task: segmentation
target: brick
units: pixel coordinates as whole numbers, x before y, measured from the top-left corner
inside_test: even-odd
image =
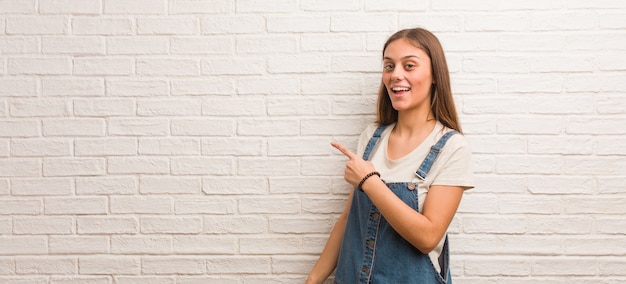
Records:
[[[172,236],[153,236],[131,235],[111,236],[111,252],[115,254],[170,254],[172,251]]]
[[[110,209],[111,213],[120,214],[169,214],[174,212],[173,202],[171,197],[163,196],[138,196],[133,195],[129,196],[116,196],[110,198]]]
[[[479,257],[472,257],[464,260],[464,271],[466,271],[467,276],[485,276],[489,277],[500,276],[513,276],[524,277],[531,274],[531,269],[532,261],[529,259],[502,256],[486,257],[481,256]]]
[[[239,199],[239,213],[252,214],[296,214],[300,212],[301,206],[301,201],[297,198],[264,197],[252,198],[243,198],[243,197]]]
[[[363,118],[356,117],[351,119],[323,119],[325,118],[317,119],[302,119],[301,126],[301,134],[306,135],[360,135],[362,131],[371,120],[367,120]]]
[[[10,275],[15,274],[15,263],[13,259],[11,258],[0,258],[0,275]]]
[[[102,6],[101,1],[97,0],[92,0],[82,1],[77,3],[71,0],[43,0],[39,2],[39,9],[40,13],[45,14],[89,14],[96,15],[100,14]]]
[[[180,158],[173,158],[171,161],[171,173],[175,175],[200,175],[204,174],[215,175],[228,175],[234,172],[233,160],[230,158],[218,158],[196,157],[184,157]]]
[[[532,256],[552,255],[561,254],[562,250],[563,241],[560,237],[548,236],[529,236],[523,235],[519,236],[515,235],[466,235],[462,236],[456,236],[454,244],[456,253],[463,254],[489,254],[495,250],[505,255],[508,254]],[[519,246],[520,242],[526,244],[525,246]]]
[[[177,98],[179,99],[157,100],[137,100],[137,115],[142,116],[197,116],[201,114],[202,110],[202,105],[200,99],[187,99]]]
[[[313,77],[304,78],[302,81],[302,93],[308,95],[315,95],[326,94],[331,93],[341,95],[349,95],[360,94],[363,92],[362,87],[357,84],[346,84],[345,82],[360,81],[356,78],[350,77],[330,77],[328,78],[312,76]],[[329,83],[327,84],[320,84],[320,80]],[[323,98],[317,98],[318,100]],[[300,100],[302,99],[298,98]]]
[[[523,57],[509,56],[474,56],[472,57],[465,57],[463,60],[463,71],[470,73],[489,73],[493,72],[500,73],[528,73],[529,67],[528,59]]]
[[[42,201],[39,199],[9,199],[5,198],[0,201],[0,215],[38,215],[42,213],[43,205]]]
[[[232,119],[173,119],[171,122],[171,127],[172,135],[179,136],[234,136],[235,132],[235,121]]]
[[[261,177],[219,177],[215,178],[202,178],[202,190],[205,194],[214,195],[229,195],[234,194],[245,195],[266,194],[268,189],[267,183],[265,179]]]
[[[128,58],[94,58],[86,57],[88,58],[81,57],[73,60],[73,74],[78,75],[130,75],[133,73],[134,61]]]
[[[0,51],[4,54],[31,54],[39,52],[39,45],[38,41],[36,37],[14,36],[9,37],[5,37],[0,39]]]
[[[623,125],[626,121],[618,118],[614,119],[588,118],[574,118],[569,120],[565,128],[566,134],[577,134],[612,135],[625,134],[626,130],[618,126]]]
[[[107,0],[106,5],[104,5],[104,14],[125,14],[156,15],[162,15],[167,13],[167,1],[139,0],[131,2],[120,0]]]
[[[187,79],[183,80],[172,80],[172,95],[229,95],[234,94],[236,89],[233,81],[226,79],[222,80],[208,79],[196,80],[198,79],[192,79],[190,80]]]
[[[79,270],[79,274],[98,275],[136,275],[140,274],[141,266],[141,259],[136,256],[80,256],[78,259],[80,265]]]
[[[140,193],[147,194],[190,194],[199,193],[201,190],[201,180],[197,178],[188,178],[166,177],[141,177],[139,184]]]
[[[32,97],[37,96],[37,81],[33,79],[0,79],[0,97]]]
[[[523,234],[527,232],[528,225],[525,217],[508,217],[504,216],[490,217],[480,216],[482,217],[474,217],[468,216],[463,218],[463,232],[470,234],[482,233],[493,234]]]
[[[470,51],[478,52],[479,51],[494,51],[499,48],[498,43],[499,41],[497,35],[488,33],[468,32],[463,33],[445,33],[438,36],[440,42],[445,49],[444,50],[449,53],[451,52]],[[381,49],[382,44],[379,44],[376,49]]]
[[[20,257],[16,258],[16,272],[19,274],[77,274],[78,263],[77,259],[73,257],[58,256],[43,256],[41,257]]]
[[[503,13],[501,12],[497,14],[482,14],[467,15],[465,21],[465,29],[468,31],[477,31],[481,32],[490,31],[490,32],[497,31],[527,31],[530,25],[530,21],[528,15],[513,13]]]
[[[70,195],[73,191],[73,181],[68,178],[34,178],[32,179],[13,179],[11,183],[11,194],[17,196],[37,196],[60,195]]]
[[[162,277],[140,276],[121,276],[115,277],[116,283],[123,284],[175,284],[178,278],[178,283],[187,283],[180,281],[180,276],[176,277],[176,279],[173,277],[168,277],[164,276]]]
[[[98,277],[90,276],[71,276],[55,277],[53,276],[50,283],[59,284],[75,284],[79,283],[100,284],[106,284],[110,283],[110,277],[108,276],[102,276]]]
[[[137,33],[141,35],[145,34],[152,35],[184,35],[197,34],[198,32],[197,28],[199,25],[195,17],[173,17],[161,17],[139,18],[137,22]]]
[[[259,236],[241,237],[240,242],[240,248],[241,252],[250,255],[268,255],[285,254],[299,252],[302,250],[303,244],[301,237],[291,236],[283,236],[275,235],[273,236]]]
[[[191,54],[196,55],[200,54],[223,55],[233,54],[232,53],[235,49],[235,42],[232,38],[221,36],[207,36],[203,37],[191,36],[177,36],[171,38],[170,49],[173,54]]]
[[[0,195],[8,195],[10,191],[9,186],[8,180],[0,179]]]
[[[536,77],[536,76],[512,78],[502,78],[498,80],[498,91],[504,93],[559,93],[563,91],[563,84],[564,80],[562,78],[547,76]]]
[[[371,14],[367,16],[351,14],[335,15],[331,16],[330,23],[330,30],[334,32],[388,32],[393,30],[395,25],[394,18],[391,14],[383,13],[378,14]]]
[[[139,223],[136,218],[128,217],[78,217],[76,221],[77,233],[80,234],[136,234],[139,230]]]
[[[169,94],[169,89],[167,81],[161,80],[106,80],[106,94],[110,96],[131,97],[142,96],[161,96]]]
[[[571,75],[570,77],[569,75],[565,84],[565,89],[570,93],[579,93],[602,92],[620,92],[626,89],[626,85],[623,81],[619,80],[617,76],[608,75],[606,76],[598,75],[600,76],[594,76],[584,75],[585,79],[584,80],[582,75]]]
[[[471,4],[464,2],[460,2],[452,0],[445,0],[443,1],[438,1],[437,3],[433,3],[432,8],[434,11],[440,10],[449,11],[447,10],[457,11],[455,10],[468,11],[495,10],[498,5],[497,1],[491,0],[484,0],[476,1],[475,3]]]
[[[192,236],[182,235],[173,237],[173,252],[179,254],[190,254],[213,255],[235,254],[237,251],[237,243],[235,237],[217,236],[194,235]]]
[[[102,158],[50,158],[43,161],[43,173],[45,177],[66,176],[82,176],[105,175],[105,160]]]
[[[105,254],[109,252],[109,240],[108,236],[82,236],[69,235],[65,236],[49,236],[49,252],[55,254]]]
[[[330,198],[308,198],[307,201],[302,203],[302,211],[307,213],[322,214],[340,214],[344,209],[346,205],[346,199],[341,197],[334,197]]]
[[[164,174],[170,172],[170,163],[167,159],[161,158],[133,157],[112,157],[107,159],[108,163],[107,172],[113,174]]]
[[[141,258],[141,274],[144,275],[177,274],[185,274],[187,275],[202,274],[206,273],[207,269],[205,258],[191,256],[187,257],[165,256],[147,256]],[[209,271],[211,271],[209,266]]]
[[[40,159],[32,158],[22,158],[18,159],[12,158],[6,159],[0,159],[0,177],[37,177],[41,176],[41,163]]]
[[[581,31],[594,29],[598,26],[597,16],[586,13],[578,13],[570,11],[566,13],[544,13],[531,15],[530,22],[531,30],[538,31],[548,31],[559,30],[557,31],[570,30]]]
[[[42,52],[45,54],[61,54],[84,55],[101,55],[105,54],[105,42],[104,38],[91,36],[75,36],[69,37],[66,36],[62,37],[42,37]]]
[[[529,33],[521,32],[519,33],[509,33],[503,34],[497,37],[497,43],[494,43],[498,50],[509,51],[559,51],[566,43],[566,36],[548,33]]]
[[[84,17],[78,16],[71,19],[72,34],[77,35],[111,35],[109,36],[132,35],[135,31],[135,25],[133,19],[122,17]]]
[[[220,137],[216,138],[207,138],[202,140],[202,154],[211,156],[218,155],[248,156],[260,156],[265,153],[264,140],[256,138]]]
[[[108,212],[108,201],[106,197],[46,197],[44,200],[45,206],[44,210],[46,215],[57,215],[80,214],[94,214],[92,215],[105,214]]]
[[[10,35],[12,34],[39,35],[57,35],[66,34],[69,30],[69,18],[64,16],[39,16],[35,17],[23,16],[21,17],[10,17],[6,19],[6,33]]]
[[[0,236],[0,255],[8,255],[12,256],[19,255],[42,255],[47,253],[48,246],[47,243],[47,236]]]
[[[285,36],[282,35],[278,36],[243,36],[237,39],[236,49],[238,54],[255,54],[288,53],[296,53],[298,50],[298,39],[292,36]],[[310,46],[306,42],[303,46]],[[227,44],[225,47],[229,47]],[[302,49],[306,51],[306,48]]]
[[[223,197],[200,197],[202,198],[195,197],[191,198],[187,197],[180,197],[175,200],[175,213],[178,214],[231,214],[237,211],[237,204],[235,199]]]
[[[123,118],[117,119],[108,119],[108,134],[115,136],[166,136],[169,132],[169,121],[165,119]]]
[[[134,115],[135,113],[135,104],[133,100],[127,99],[76,99],[74,102],[74,114],[78,116],[93,117],[127,116]]]
[[[261,256],[257,257],[238,256],[230,257],[223,257],[218,256],[214,257],[209,257],[206,259],[207,271],[210,273],[214,273],[218,271],[225,273],[268,273],[271,268],[270,258]]]
[[[67,116],[71,113],[71,106],[70,101],[64,100],[59,100],[45,99],[41,100],[27,99],[22,100],[15,100],[10,103],[9,110],[12,117],[26,117]]]
[[[528,214],[558,214],[562,211],[563,205],[558,195],[545,197],[522,195],[507,195],[499,198],[498,201],[499,214],[517,214],[521,213]]]
[[[224,117],[225,116],[262,116],[266,114],[265,100],[262,98],[249,97],[243,98],[235,98],[226,97],[222,98],[218,98],[204,99],[201,104],[202,108],[202,114],[204,115]],[[232,108],[235,104],[238,108]]]
[[[544,156],[537,155],[533,156],[510,156],[498,157],[496,161],[496,172],[500,173],[511,174],[557,174],[564,170],[569,173],[562,165],[562,159],[557,156]],[[537,165],[546,165],[538,168]]]
[[[626,155],[626,139],[618,137],[599,137],[596,142],[597,146],[597,150],[596,151],[598,155],[618,155],[622,156]]]
[[[202,75],[256,75],[265,74],[266,66],[265,60],[256,58],[243,58],[239,59],[227,58],[221,58],[217,57],[213,59],[204,60],[201,62],[202,66]],[[248,68],[239,68],[244,65]]]
[[[35,12],[37,8],[36,0],[26,0],[18,2],[5,0],[0,2],[0,14],[31,14]]]
[[[198,139],[190,138],[141,138],[139,140],[138,153],[142,155],[179,155],[183,156],[188,155],[198,155],[201,151],[201,143]]]
[[[241,282],[240,278],[242,277],[230,276],[231,277],[220,275],[222,276],[183,276],[177,277],[177,283],[184,284],[237,284]]]
[[[545,120],[545,118],[525,117],[520,117],[518,118],[506,118],[500,119],[496,122],[497,124],[498,133],[507,134],[560,134],[564,128],[563,121],[556,119]]]
[[[66,119],[47,119],[43,121],[43,135],[48,136],[104,136],[105,132],[105,121],[101,119],[97,119],[81,118],[77,119],[71,118]]]
[[[599,192],[603,194],[608,193],[621,193],[624,185],[624,180],[620,177],[614,177],[606,176],[604,177],[597,177],[598,188]]]
[[[137,179],[133,177],[116,176],[114,177],[82,177],[76,178],[75,190],[77,195],[128,195],[137,193],[139,185]]]
[[[7,68],[9,74],[18,75],[67,75],[71,73],[71,60],[67,58],[55,57],[31,57],[27,58],[9,58]]]
[[[465,99],[463,100],[462,111],[466,114],[523,114],[528,113],[529,108],[528,103],[528,99],[515,96],[508,96],[505,98],[490,97]]]
[[[310,256],[272,256],[272,272],[278,274],[307,274],[316,261],[316,257]]]
[[[235,7],[235,3],[231,1],[227,0],[174,0],[170,2],[170,10],[169,10],[171,14],[221,14],[226,13],[233,12]]]
[[[317,233],[326,233],[330,231],[334,225],[334,220],[328,218],[310,217],[296,217],[269,217],[269,229],[270,233],[287,234]]]
[[[137,59],[136,66],[136,72],[138,75],[161,76],[196,76],[200,74],[200,63],[194,59],[153,59]]]
[[[611,53],[609,54],[604,54],[598,55],[598,61],[599,69],[603,71],[626,71],[626,56],[620,53]]]
[[[538,56],[530,59],[530,71],[533,72],[543,73],[570,72],[592,72],[595,67],[595,59],[592,57],[570,56]]]
[[[586,33],[580,32],[576,33],[572,33],[567,36],[567,40],[565,44],[564,50],[579,51],[591,51],[596,50],[598,46],[602,46],[604,50],[622,50],[626,49],[626,43],[622,41],[617,37],[611,34],[597,33],[590,31]]]
[[[168,40],[164,37],[151,36],[133,37],[128,36],[126,37],[121,36],[119,37],[108,37],[106,40],[106,46],[107,48],[106,53],[112,55],[152,55],[167,54],[168,48]]]
[[[528,219],[528,229],[527,233],[532,234],[548,235],[557,234],[591,234],[596,226],[593,218],[574,216],[566,216],[562,217],[558,216],[545,216],[539,215],[536,217],[531,215]]]
[[[269,73],[281,74],[286,73],[324,73],[330,71],[331,67],[330,61],[328,57],[314,54],[306,55],[302,55],[291,55],[273,56],[268,59],[267,65],[267,69]],[[297,62],[300,64],[290,64],[293,62]]]
[[[71,141],[64,139],[13,139],[10,144],[11,150],[11,155],[17,157],[38,157],[71,156]]]
[[[42,79],[42,92],[44,96],[75,96],[86,97],[103,96],[105,91],[104,81],[100,79]]]
[[[210,234],[259,234],[268,232],[268,221],[266,217],[249,215],[214,215],[210,216],[203,217],[203,233]]]
[[[528,190],[534,194],[557,194],[561,195],[574,194],[588,194],[594,186],[594,182],[592,178],[574,177],[567,176],[565,177],[560,177],[541,176],[537,177],[533,177],[528,179]]]
[[[326,177],[269,177],[269,187],[270,193],[274,194],[295,193],[328,193],[331,187],[331,180]]]
[[[265,79],[251,78],[242,78],[238,80],[237,89],[236,87],[237,93],[244,95],[251,95],[249,94],[257,95],[270,94],[274,95],[279,94],[289,94],[300,93],[300,85],[301,85],[299,80],[290,80],[286,81],[283,79],[273,79],[269,77]],[[268,98],[268,102],[271,100]],[[235,90],[234,86],[232,89]]]
[[[69,217],[15,217],[13,221],[13,233],[17,235],[66,235],[74,233],[74,223],[73,218]]]
[[[258,34],[264,32],[266,24],[266,20],[259,15],[250,14],[248,15],[222,15],[218,16],[212,15],[203,17],[201,20],[201,28],[202,34],[207,34],[211,35],[216,34]]]
[[[564,154],[568,155],[585,154],[593,154],[593,139],[589,136],[558,136],[556,137],[530,137],[528,140],[528,153],[537,154]]]

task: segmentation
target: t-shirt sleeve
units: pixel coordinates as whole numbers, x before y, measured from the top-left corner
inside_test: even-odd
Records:
[[[374,123],[372,123],[367,126],[362,132],[359,138],[356,151],[357,156],[362,157],[364,153],[370,138],[372,137],[378,125]]]
[[[440,168],[433,180],[432,185],[460,186],[466,189],[470,189],[474,187],[473,168],[473,164],[471,148],[468,142],[464,136],[458,134],[453,136],[452,136],[441,152],[435,163],[439,163],[438,168]]]

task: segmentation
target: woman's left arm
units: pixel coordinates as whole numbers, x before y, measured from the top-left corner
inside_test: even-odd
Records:
[[[366,193],[388,222],[400,235],[423,253],[427,254],[435,248],[446,232],[456,212],[461,200],[464,191],[462,187],[456,186],[431,186],[429,190],[423,206],[423,214],[416,211],[401,200],[387,187],[381,179],[377,178],[370,178],[363,184],[362,189]]]
[[[445,233],[454,216],[462,198],[463,188],[459,186],[431,186],[423,206],[423,214],[416,211],[405,203],[392,192],[378,176],[374,175],[370,177],[362,184],[361,189],[366,193],[388,222],[400,235],[423,253],[428,253],[434,249]],[[344,179],[354,186],[358,185],[363,177],[376,169],[369,161],[365,161],[340,144],[333,143],[331,144],[349,158],[345,168]]]

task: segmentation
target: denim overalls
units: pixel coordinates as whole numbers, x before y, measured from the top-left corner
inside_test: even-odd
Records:
[[[338,260],[335,279],[335,284],[353,284],[358,283],[367,284],[371,283],[376,284],[380,283],[401,284],[418,283],[422,284],[437,283],[452,283],[449,267],[449,260],[447,234],[439,261],[442,274],[438,273],[427,254],[421,252],[398,234],[388,223],[365,193],[354,188],[353,197]],[[418,192],[416,184],[409,182],[385,183],[398,197],[418,212]],[[450,131],[443,136],[431,149],[416,173],[419,179],[424,180],[439,152],[448,140],[457,131]],[[380,125],[368,143],[363,156],[363,160],[368,160],[371,152],[387,125]]]

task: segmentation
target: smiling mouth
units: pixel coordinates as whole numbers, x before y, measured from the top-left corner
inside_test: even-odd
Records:
[[[390,89],[394,94],[398,94],[403,92],[407,92],[411,90],[411,88],[407,87],[394,87]]]

